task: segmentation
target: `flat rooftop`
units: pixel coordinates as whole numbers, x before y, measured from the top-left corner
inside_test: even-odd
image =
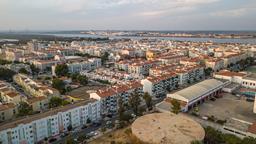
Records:
[[[168,97],[171,97],[173,95],[177,95],[185,98],[186,99],[190,100],[189,101],[194,99],[206,93],[210,90],[218,87],[223,85],[225,84],[221,81],[214,79],[208,79],[191,86],[177,92],[173,94],[168,95]]]

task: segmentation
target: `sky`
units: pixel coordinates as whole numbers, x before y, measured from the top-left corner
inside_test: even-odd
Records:
[[[256,30],[256,0],[0,0],[0,30]]]

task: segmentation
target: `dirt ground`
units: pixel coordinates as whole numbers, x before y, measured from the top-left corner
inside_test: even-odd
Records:
[[[212,115],[218,119],[223,120],[225,120],[229,118],[235,118],[251,122],[255,122],[256,120],[256,114],[253,113],[253,107],[254,103],[252,102],[248,102],[244,99],[240,99],[237,97],[231,94],[225,93],[224,95],[223,93],[223,98],[216,99],[216,101],[207,101],[201,105],[199,107],[199,114],[202,116],[210,116]]]
[[[72,92],[70,92],[66,94],[76,98],[80,98],[86,100],[87,100],[91,97],[90,96],[88,92],[96,91],[97,90],[103,87],[101,86],[85,86],[78,88],[71,91]]]

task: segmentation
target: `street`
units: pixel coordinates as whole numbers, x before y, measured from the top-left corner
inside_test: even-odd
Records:
[[[101,128],[106,127],[106,122],[109,121],[116,122],[114,121],[118,119],[116,118],[118,117],[114,116],[113,117],[107,120],[101,122],[101,125],[96,127],[94,126],[90,126],[84,129],[81,129],[81,127],[77,128],[76,127],[77,131],[69,133],[71,134],[64,137],[60,137],[56,139],[58,140],[52,143],[53,144],[65,144],[65,143],[70,136],[72,140],[76,139],[80,136],[85,136],[85,135],[90,133],[91,132],[100,131]],[[158,99],[153,99],[153,105],[154,105],[162,101],[163,99],[164,98],[160,98]],[[128,111],[125,112],[131,114],[133,113],[132,110],[128,110]],[[139,107],[147,108],[146,107],[146,105],[144,104]]]

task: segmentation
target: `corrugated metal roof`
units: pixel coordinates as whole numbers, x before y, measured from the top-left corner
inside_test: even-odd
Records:
[[[184,97],[184,98],[189,100],[189,101],[194,99],[198,97],[199,96],[203,95],[203,94],[208,92],[210,90],[218,87],[224,84],[220,81],[215,79],[209,79],[189,87],[175,93],[175,95],[178,95]]]

